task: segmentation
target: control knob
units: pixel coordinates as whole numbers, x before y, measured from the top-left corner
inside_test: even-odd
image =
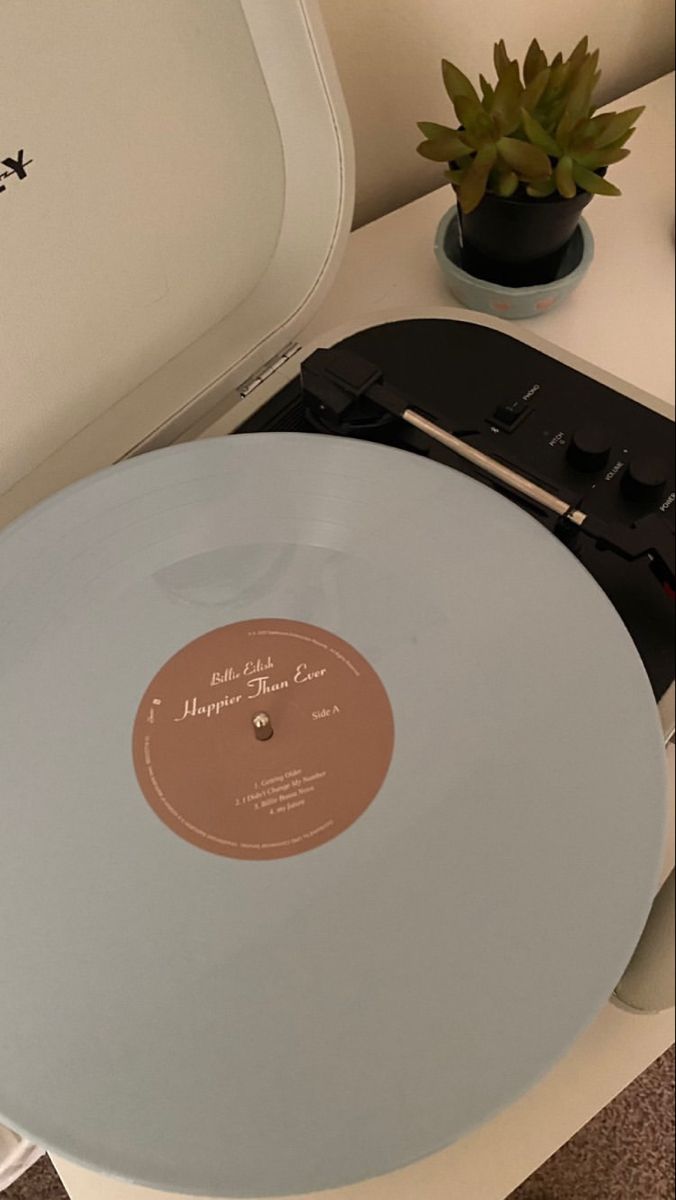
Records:
[[[602,426],[593,424],[585,424],[574,431],[567,452],[567,460],[572,467],[580,472],[591,473],[601,471],[607,464],[612,444],[609,434]]]
[[[644,454],[631,459],[622,475],[621,484],[622,491],[626,498],[636,502],[647,503],[655,502],[660,499],[664,491],[667,480],[668,471],[664,462],[654,455]]]

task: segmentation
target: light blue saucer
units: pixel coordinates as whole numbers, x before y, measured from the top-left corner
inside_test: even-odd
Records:
[[[560,305],[574,290],[584,277],[594,257],[594,240],[587,222],[581,219],[561,266],[562,275],[549,283],[523,287],[508,287],[474,277],[460,267],[460,241],[457,209],[454,205],[443,217],[437,229],[434,248],[438,264],[454,297],[473,310],[510,319],[523,319],[542,315]]]

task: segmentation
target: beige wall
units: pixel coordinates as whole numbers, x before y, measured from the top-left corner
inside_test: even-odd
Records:
[[[602,82],[599,96],[605,102],[673,69],[674,41],[673,0],[523,0],[320,0],[351,118],[357,153],[357,195],[355,224],[364,223],[440,185],[441,170],[415,155],[417,119],[448,121],[452,113],[441,82],[440,58],[449,57],[474,78],[491,67],[492,43],[504,35],[511,54],[522,56],[532,36],[537,36],[550,56],[560,48],[567,51],[586,32],[601,49]]]

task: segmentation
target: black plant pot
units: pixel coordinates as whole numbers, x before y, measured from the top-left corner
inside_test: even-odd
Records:
[[[473,212],[465,214],[458,208],[462,238],[462,267],[475,277],[506,286],[517,287],[548,283],[557,277],[562,256],[577,227],[582,211],[592,198],[588,192],[579,191],[575,197],[567,200],[557,194],[541,199],[528,197],[525,193],[506,198],[487,194]]]

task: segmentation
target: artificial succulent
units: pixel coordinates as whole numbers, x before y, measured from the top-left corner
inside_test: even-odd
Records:
[[[424,121],[418,125],[425,138],[417,150],[424,158],[449,164],[447,174],[456,189],[462,211],[468,214],[479,205],[486,192],[509,198],[519,190],[536,199],[559,193],[564,198],[573,198],[579,189],[593,194],[620,195],[619,189],[605,178],[605,169],[630,154],[625,146],[644,107],[597,115],[592,100],[600,78],[598,50],[589,53],[587,37],[583,37],[566,61],[559,52],[549,64],[536,38],[531,43],[522,66],[508,54],[503,39],[493,47],[497,81],[492,85],[481,74],[479,92],[462,71],[445,59],[442,63],[443,80],[460,125],[456,128]]]

